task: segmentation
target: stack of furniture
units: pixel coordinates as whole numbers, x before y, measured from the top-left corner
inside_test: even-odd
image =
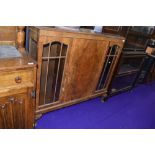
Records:
[[[147,56],[146,57],[142,67],[139,75],[137,79],[136,83],[149,83],[155,80],[155,41],[151,40],[150,41],[146,49]]]
[[[155,51],[155,30],[154,32],[151,36],[151,43],[150,41],[151,49],[150,47],[151,51],[150,49],[148,53],[147,51],[148,55],[151,54],[152,58],[150,59],[154,59]],[[153,81],[155,81],[155,65],[153,62],[153,64],[149,70],[148,77],[146,79],[147,83],[149,83]],[[148,52],[148,47],[147,50]]]
[[[76,30],[78,29],[73,30],[57,28],[45,27],[29,27],[29,55],[33,58],[38,62],[37,77],[36,107],[37,118],[42,114],[50,111],[71,105],[92,98],[99,96],[107,96],[108,89],[110,85],[116,67],[121,54],[124,43],[124,37],[121,37],[92,32],[93,31]]]
[[[109,90],[109,96],[132,89],[137,83],[137,78],[138,78],[141,71],[146,58],[146,48],[149,41],[153,32],[154,32],[154,27],[149,27],[137,26],[131,27],[113,26],[107,26],[103,28],[103,31],[106,33],[116,34],[117,35],[124,36],[126,39],[123,49],[121,58],[117,68],[115,76],[112,81],[113,81]]]
[[[15,27],[17,26],[11,27],[12,26],[8,27],[0,27],[0,128],[18,129],[25,128],[33,128],[35,121],[34,123],[35,103],[35,98],[34,94],[36,82],[35,83],[36,75],[36,65],[35,61],[30,58],[25,54],[24,49],[24,27]]]

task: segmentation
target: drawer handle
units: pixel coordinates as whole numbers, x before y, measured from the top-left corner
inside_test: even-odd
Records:
[[[15,78],[15,82],[17,83],[21,83],[22,82],[22,78],[18,76],[18,77]]]

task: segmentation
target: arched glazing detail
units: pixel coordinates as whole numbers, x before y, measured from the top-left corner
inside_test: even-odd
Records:
[[[99,81],[97,85],[96,90],[97,91],[104,89],[106,86],[106,82],[108,77],[109,79],[110,72],[113,66],[116,59],[116,57],[118,53],[118,46],[116,45],[112,45],[114,46],[110,46],[108,49],[107,54],[102,70]]]
[[[59,100],[59,96],[60,92],[62,79],[64,67],[66,56],[68,47],[69,46],[65,44],[60,42],[55,41],[55,42],[50,43],[43,46],[43,52],[42,61],[40,85],[40,103],[41,105],[55,102]]]

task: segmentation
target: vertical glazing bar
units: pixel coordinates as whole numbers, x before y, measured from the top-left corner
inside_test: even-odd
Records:
[[[111,69],[116,58],[116,56],[113,56],[112,62],[109,70],[110,70],[111,70]],[[108,72],[103,88],[104,88],[106,84],[107,78],[109,74],[109,71]],[[118,48],[118,45],[116,48],[116,52],[119,53],[117,52]]]
[[[47,104],[45,103],[46,99],[46,95],[47,83],[48,74],[49,66],[49,58],[50,54],[51,42],[49,45],[48,57],[47,60],[48,58],[47,63],[46,77],[45,81],[44,94],[44,104]]]
[[[63,43],[61,43],[60,53],[59,57],[58,66],[56,77],[56,82],[55,86],[54,93],[53,101],[55,101],[55,97],[57,89],[58,76],[59,72],[60,64],[61,57],[60,59],[62,51]]]
[[[115,55],[118,55],[118,51],[119,47],[120,46],[116,45],[116,51]]]
[[[100,88],[102,80],[103,77],[107,66],[109,60],[109,56],[105,56],[108,57],[106,64],[102,73],[98,87],[99,88]],[[109,55],[110,55],[112,51],[112,46],[109,53]],[[109,49],[108,48],[108,50],[109,50]]]

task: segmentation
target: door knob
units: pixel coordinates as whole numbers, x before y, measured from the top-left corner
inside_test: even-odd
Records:
[[[17,83],[21,83],[22,82],[22,78],[18,76],[18,77],[15,78],[15,82]]]

